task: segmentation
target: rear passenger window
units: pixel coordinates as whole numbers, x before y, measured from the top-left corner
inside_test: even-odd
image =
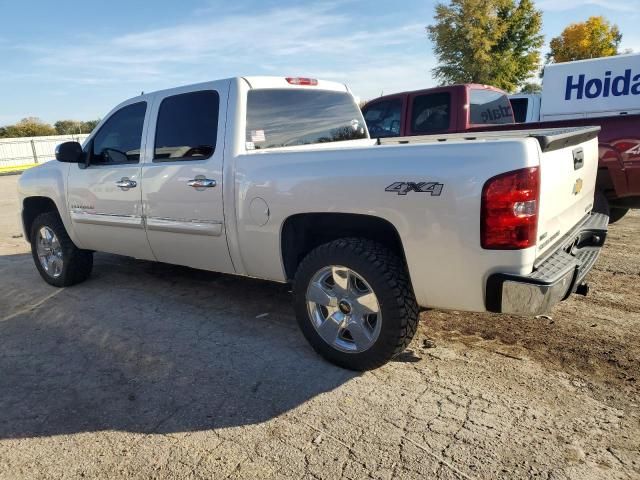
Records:
[[[181,161],[206,159],[213,155],[216,145],[219,108],[219,96],[216,91],[206,90],[181,94],[165,98],[160,105],[156,129],[154,152],[154,161]]]
[[[415,96],[412,106],[411,125],[412,132],[419,133],[433,133],[445,131],[449,130],[450,120],[450,93],[443,92],[432,94]]]
[[[364,115],[369,131],[371,137],[391,137],[400,135],[400,126],[402,107],[402,100],[398,99],[378,102],[366,107],[364,111]]]

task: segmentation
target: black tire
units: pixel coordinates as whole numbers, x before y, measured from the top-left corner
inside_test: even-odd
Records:
[[[594,211],[605,214],[609,216],[609,224],[614,224],[620,220],[628,213],[629,208],[611,207],[609,202],[605,194],[601,191],[596,191],[594,202]]]
[[[69,237],[60,217],[56,212],[47,212],[37,216],[32,225],[30,234],[32,255],[37,269],[44,280],[51,285],[58,287],[67,287],[84,281],[90,276],[93,265],[93,252],[85,250],[78,249]],[[37,237],[38,231],[43,227],[47,227],[53,231],[58,240],[61,247],[63,264],[61,272],[59,276],[55,277],[49,274],[42,266],[37,253]]]
[[[404,262],[396,254],[379,243],[361,238],[343,238],[321,245],[308,254],[301,263],[296,273],[294,283],[294,302],[297,320],[302,332],[316,352],[332,363],[347,369],[360,371],[378,368],[403,351],[410,343],[417,329],[419,314],[419,310]],[[306,294],[308,286],[315,274],[325,267],[338,264],[356,272],[370,285],[378,300],[382,317],[382,323],[379,334],[372,346],[363,352],[355,353],[341,351],[328,343],[320,336],[313,324],[307,306]]]
[[[614,224],[620,220],[628,213],[629,209],[627,208],[620,208],[614,207],[610,209],[609,222],[610,224]]]
[[[599,213],[606,214],[604,215],[610,216],[610,208],[608,200],[605,194],[601,190],[597,190],[595,194],[593,211]]]

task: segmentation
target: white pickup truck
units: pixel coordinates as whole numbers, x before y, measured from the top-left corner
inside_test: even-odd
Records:
[[[57,160],[24,172],[19,183],[23,225],[39,274],[50,284],[64,288],[89,278],[95,250],[214,271],[293,283],[295,311],[301,330],[316,351],[339,366],[360,370],[378,367],[407,347],[416,331],[420,307],[533,315],[543,313],[574,292],[587,293],[584,278],[595,261],[606,236],[607,216],[593,212],[597,161],[597,128],[505,132],[371,140],[355,100],[345,85],[305,78],[242,77],[204,83],[145,94],[125,101],[109,113],[82,146],[68,141],[57,148]]]

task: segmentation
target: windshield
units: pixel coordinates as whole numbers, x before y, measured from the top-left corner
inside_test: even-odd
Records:
[[[246,142],[249,149],[261,149],[322,143],[367,138],[364,120],[361,113],[352,96],[346,92],[288,89],[261,89],[249,91],[247,101],[247,121]]]

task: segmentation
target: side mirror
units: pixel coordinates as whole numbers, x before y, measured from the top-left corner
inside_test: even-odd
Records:
[[[82,147],[78,142],[70,141],[69,142],[65,142],[57,146],[55,152],[56,159],[61,162],[68,163],[84,163],[84,157]]]

